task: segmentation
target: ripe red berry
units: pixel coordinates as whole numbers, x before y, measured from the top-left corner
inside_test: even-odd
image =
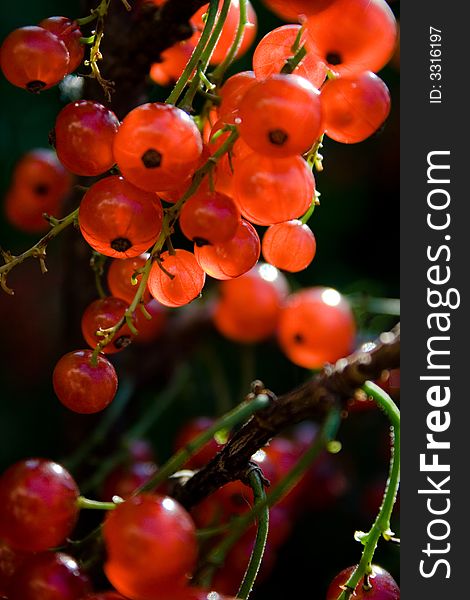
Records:
[[[155,103],[147,103],[132,110],[124,119],[114,140],[114,156],[119,168],[126,179],[142,189],[155,192],[176,189],[193,174],[198,165],[202,150],[202,141],[201,136],[193,120],[182,110],[169,104]]]
[[[85,100],[81,100],[67,105],[61,110],[56,119],[54,131],[54,142],[58,157],[64,166],[72,172],[82,176],[94,176],[102,174],[111,168],[115,162],[113,154],[113,142],[119,127],[119,121],[114,113],[97,102]]]
[[[119,298],[108,296],[110,297],[100,298],[92,302],[85,310],[82,316],[81,325],[82,334],[87,344],[93,349],[104,337],[97,335],[97,331],[107,329],[116,325],[124,315],[129,306],[127,302]],[[108,343],[101,351],[106,354],[112,354],[120,351],[127,347],[132,341],[134,336],[127,325],[125,323],[116,334],[111,342]]]
[[[291,361],[300,366],[312,369],[320,368],[327,362],[334,362],[350,353],[353,348],[355,333],[355,325],[352,311],[346,299],[334,289],[328,288],[316,287],[304,289],[290,296],[287,300],[282,310],[279,324],[278,337],[281,348]]]
[[[263,237],[262,244],[262,250],[265,260],[269,263],[280,269],[290,272],[297,272],[306,268],[312,261],[316,252],[316,241],[313,233],[309,227],[298,220],[293,220],[273,225],[267,229]]]
[[[174,500],[166,496],[146,493],[136,496],[117,506],[115,510],[109,512],[104,522],[103,533],[108,558],[105,567],[106,576],[117,590],[127,596],[140,598],[139,592],[151,588],[155,590],[170,583],[174,584],[192,570],[196,561],[197,547],[194,524],[188,513]]]
[[[238,26],[240,13],[239,0],[231,0],[229,10],[219,39],[215,47],[210,60],[210,64],[217,64],[223,61],[234,42]],[[241,57],[248,50],[255,38],[257,30],[257,19],[256,14],[251,3],[247,0],[247,22],[240,47],[235,56],[237,58]],[[207,13],[209,5],[205,5],[198,10],[191,19],[191,21],[198,31],[202,31],[204,27],[203,15]],[[223,3],[223,0],[219,0],[219,14]]]
[[[101,180],[91,186],[83,198],[80,206],[79,217],[80,230],[86,241],[97,251],[107,256],[122,258],[130,258],[140,255],[156,242],[162,228],[163,210],[160,201],[156,195],[144,191],[136,187],[120,176],[112,176]]]
[[[150,70],[150,78],[156,83],[162,86],[166,86],[176,81],[182,74],[195,47],[193,41],[193,37],[182,42],[178,42],[161,53],[159,62],[153,63]]]
[[[6,541],[12,548],[28,552],[36,552],[60,545],[73,530],[78,516],[77,500],[79,495],[78,487],[71,475],[60,465],[49,460],[32,458],[18,462],[8,468],[0,477],[0,501],[2,508],[0,512],[0,538]]]
[[[226,242],[233,238],[238,228],[240,221],[240,212],[232,199],[228,196],[215,192],[198,193],[188,199],[181,210],[179,224],[184,235],[199,246]]]
[[[358,75],[342,76],[327,82],[321,91],[321,99],[323,110],[325,131],[328,136],[336,141],[344,143],[355,143],[363,141],[380,128],[390,112],[390,95],[387,87],[383,81],[371,72],[367,71]]]
[[[97,364],[93,365],[91,361],[93,352],[89,350],[78,350],[64,355],[56,364],[53,374],[53,382],[54,390],[61,403],[71,410],[80,413],[87,414],[101,411],[112,401],[116,393],[118,384],[117,376],[113,365],[102,355],[97,355]]]
[[[286,75],[278,74],[269,77],[251,86],[241,100],[239,107],[239,116],[241,120],[239,129],[241,137],[255,151],[261,154],[277,158],[291,156],[305,152],[311,147],[322,132],[322,117],[319,91],[306,79],[297,75]]]
[[[258,342],[273,335],[278,325],[282,303],[288,292],[288,285],[283,275],[273,266],[261,263],[242,276],[221,283],[220,288],[221,297],[217,305],[214,315],[214,322],[216,327],[222,335],[234,341],[245,343]]]
[[[92,590],[89,579],[79,566],[75,559],[65,553],[41,553],[29,558],[18,571],[12,580],[8,596],[9,600],[82,600],[83,596]]]
[[[253,71],[244,71],[235,74],[227,79],[221,88],[219,93],[220,97],[220,104],[218,108],[218,116],[223,125],[225,123],[230,123],[234,124],[238,113],[238,109],[240,102],[247,91],[256,81],[255,74]],[[213,128],[212,133],[217,130]]]
[[[395,18],[390,8],[385,0],[336,0],[329,8],[311,17],[308,21],[307,27],[320,53],[330,69],[339,74],[357,74],[367,70],[377,72],[386,64],[391,57],[396,43],[397,29]]]
[[[253,69],[257,79],[263,79],[272,75],[280,73],[287,60],[294,55],[292,48],[297,40],[301,26],[292,24],[279,27],[267,33],[258,44],[253,55]],[[299,47],[304,46],[307,52],[306,56],[301,60],[292,73],[307,79],[315,88],[320,88],[326,77],[326,65],[319,53],[310,35],[304,30],[300,39]]]
[[[235,200],[240,208],[243,217],[255,224],[264,225],[270,225],[287,221],[301,217],[310,207],[315,194],[315,181],[312,171],[304,159],[299,156],[277,159],[253,153],[244,159],[237,162],[233,177],[234,181]]]
[[[77,22],[73,21],[66,17],[60,16],[55,16],[44,19],[38,25],[56,35],[59,39],[63,41],[69,53],[70,57],[68,72],[70,73],[76,70],[83,61],[85,50],[85,45],[79,42],[82,35]]]
[[[400,589],[390,574],[380,567],[376,565],[372,565],[372,573],[369,579],[372,589],[364,590],[363,586],[364,582],[364,578],[360,579],[353,596],[358,600],[400,600]],[[342,587],[348,580],[356,566],[352,566],[339,573],[333,580],[328,588],[326,600],[336,600],[342,591]]]
[[[121,298],[130,304],[133,300],[137,291],[142,275],[138,274],[136,277],[137,285],[132,285],[132,278],[135,273],[144,266],[150,255],[145,253],[142,255],[127,259],[116,258],[111,261],[107,274],[107,284],[112,295],[118,298]],[[151,298],[147,289],[144,293],[144,302],[148,302]]]
[[[151,477],[157,472],[158,468],[156,464],[152,461],[137,461],[116,467],[113,471],[111,471],[104,481],[101,496],[104,501],[111,501],[115,495],[127,500],[137,488],[148,482]]]
[[[204,272],[216,279],[223,280],[239,276],[251,269],[256,263],[260,254],[260,242],[258,234],[252,225],[242,219],[235,235],[232,239],[227,242],[218,244],[212,246],[208,245],[200,247],[195,246],[195,254],[197,261]]]
[[[31,92],[37,93],[54,85],[61,81],[68,72],[70,56],[65,44],[57,36],[43,28],[31,26],[17,29],[10,33],[4,41],[0,49],[0,66],[7,80],[14,85],[26,89]]]
[[[194,254],[185,250],[177,249],[173,255],[168,252],[164,252],[160,258],[164,271],[157,262],[152,265],[148,281],[148,288],[153,297],[159,302],[165,306],[172,307],[178,307],[187,304],[199,296],[203,288],[205,281],[205,274],[196,260]]]
[[[5,209],[8,220],[18,228],[29,233],[43,232],[49,230],[49,225],[43,216],[44,212],[59,218],[63,200],[71,188],[71,180],[70,175],[61,164],[53,151],[45,149],[37,149],[29,152],[23,156],[14,169],[12,185],[6,198]]]

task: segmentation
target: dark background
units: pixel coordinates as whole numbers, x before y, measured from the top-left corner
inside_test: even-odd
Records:
[[[49,274],[41,276],[38,265],[31,260],[16,268],[8,278],[16,296],[0,295],[0,470],[22,457],[40,455],[59,460],[87,436],[97,418],[71,415],[59,405],[52,390],[51,373],[57,358],[80,345],[79,313],[75,302],[70,310],[71,295],[80,295],[78,289],[65,289],[70,279],[67,244],[77,244],[78,233],[69,232],[49,247]],[[392,112],[383,130],[362,144],[345,146],[327,139],[323,148],[325,171],[316,177],[322,200],[309,223],[317,238],[317,257],[305,272],[289,278],[292,286],[330,285],[347,294],[399,297],[399,74],[396,60],[381,73],[392,93]],[[343,450],[338,459],[348,479],[348,492],[325,513],[304,516],[293,537],[282,552],[272,582],[261,586],[256,598],[296,597],[294,592],[307,591],[311,597],[322,598],[330,577],[359,558],[360,548],[352,538],[355,529],[367,528],[371,517],[363,517],[363,490],[378,477],[386,478],[387,459],[382,450],[387,437],[387,422],[379,413],[354,413],[340,431]],[[309,376],[307,372],[290,364],[280,353],[273,341],[253,348],[230,344],[210,330],[180,349],[191,365],[190,381],[175,402],[152,429],[151,440],[161,462],[169,455],[174,433],[188,416],[222,410],[220,390],[212,382],[222,379],[233,404],[241,398],[252,378],[260,378],[277,393],[287,391]],[[0,203],[8,186],[14,164],[24,152],[37,147],[47,147],[47,135],[63,102],[57,87],[34,97],[0,79]],[[69,0],[42,0],[3,4],[0,10],[0,40],[15,27],[33,24],[49,15],[83,16],[78,2]],[[151,348],[127,351],[132,358],[116,357],[115,364],[130,376],[158,355],[158,369],[139,386],[135,403],[144,406],[162,390],[174,366],[174,350],[165,364],[166,349],[157,342]],[[21,234],[9,226],[0,210],[0,245],[16,254],[32,245],[37,237]],[[368,315],[359,309],[361,339],[369,339],[395,322],[389,317]],[[281,23],[254,0],[259,20],[259,37]],[[377,558],[398,577],[398,552],[381,545]],[[92,287],[92,272],[85,270],[73,279],[75,286]],[[236,65],[236,70],[251,69],[249,55]],[[151,98],[162,99],[168,94],[154,87]],[[211,285],[205,293],[211,297]],[[391,6],[398,11],[398,1]]]

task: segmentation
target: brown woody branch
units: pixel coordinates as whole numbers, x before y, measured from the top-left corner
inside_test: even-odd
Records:
[[[286,428],[306,419],[322,421],[334,406],[346,407],[347,402],[367,380],[377,379],[385,369],[391,369],[399,367],[400,343],[400,328],[398,324],[392,331],[381,335],[372,349],[361,351],[337,362],[334,366],[328,365],[316,376],[298,388],[272,401],[269,407],[255,414],[231,439],[220,453],[202,469],[176,490],[176,497],[185,507],[190,508],[223,485],[231,481],[242,478],[252,455],[272,438]]]

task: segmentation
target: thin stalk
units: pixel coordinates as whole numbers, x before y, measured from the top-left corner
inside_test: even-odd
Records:
[[[392,424],[392,454],[389,475],[381,507],[369,533],[356,532],[355,538],[365,546],[359,563],[344,586],[345,588],[339,596],[337,600],[349,600],[353,594],[360,580],[366,575],[371,573],[372,560],[379,540],[383,536],[388,542],[394,535],[390,528],[390,519],[398,490],[400,478],[400,412],[390,396],[374,383],[366,382],[363,387],[364,392],[373,398],[386,414]]]
[[[189,60],[182,74],[176,83],[169,97],[167,98],[166,103],[175,105],[201,59],[201,56],[209,39],[216,20],[218,7],[218,0],[211,0],[204,29],[200,39]]]
[[[48,272],[45,264],[46,252],[46,248],[50,241],[56,237],[65,229],[74,223],[78,218],[79,209],[77,208],[64,218],[59,220],[55,219],[50,219],[52,226],[48,233],[44,236],[33,246],[28,250],[17,256],[13,256],[8,252],[0,249],[0,252],[4,260],[5,264],[0,267],[0,285],[6,293],[13,295],[14,291],[7,287],[6,279],[9,272],[15,267],[31,257],[39,259],[41,266],[42,273]]]
[[[209,40],[200,57],[198,65],[198,71],[193,78],[189,87],[185,95],[179,104],[183,110],[190,110],[195,96],[200,84],[200,73],[205,73],[214,49],[219,39],[229,11],[231,0],[224,0],[220,13]]]
[[[246,26],[248,22],[247,13],[247,0],[240,0],[239,5],[239,21],[235,38],[233,43],[229,51],[224,59],[214,70],[211,75],[211,79],[218,84],[222,81],[225,73],[234,60],[243,40]]]
[[[113,502],[104,502],[93,500],[80,496],[77,500],[77,507],[80,509],[105,510],[113,510],[116,508],[117,504]]]
[[[186,461],[209,441],[213,438],[216,433],[221,430],[231,429],[240,422],[243,422],[259,410],[266,407],[270,401],[269,397],[264,394],[260,394],[253,399],[245,401],[239,405],[234,409],[222,417],[213,425],[195,438],[171,457],[158,471],[150,480],[135,491],[133,495],[135,495],[152,489],[164,481],[183,466]]]
[[[258,525],[256,537],[249,563],[236,597],[241,600],[247,600],[252,590],[261,565],[264,554],[269,528],[269,508],[266,504],[266,494],[263,481],[258,470],[253,469],[248,476],[249,483],[253,491],[255,504],[261,503],[265,504],[258,517]]]

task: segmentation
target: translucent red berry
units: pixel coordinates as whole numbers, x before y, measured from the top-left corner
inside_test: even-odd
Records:
[[[349,354],[353,348],[356,329],[353,315],[348,302],[340,293],[330,288],[315,287],[305,289],[289,296],[281,312],[278,333],[278,337],[281,348],[291,361],[300,366],[312,369],[320,368],[327,362],[333,362]]]
[[[60,82],[69,70],[69,62],[70,56],[65,44],[54,34],[41,27],[30,26],[16,29],[7,36],[0,49],[0,66],[7,80],[14,85],[26,89],[31,92],[37,93]]]
[[[111,168],[115,162],[113,154],[113,142],[119,127],[119,121],[113,112],[95,101],[81,100],[67,105],[61,110],[56,119],[54,131],[54,142],[58,157],[64,166],[72,172],[82,176],[94,176],[102,174]]]
[[[335,0],[329,8],[309,18],[307,27],[320,53],[330,69],[339,74],[355,74],[368,70],[377,72],[386,64],[391,57],[396,43],[397,29],[395,18],[390,8],[385,0]]]
[[[309,227],[298,220],[292,220],[287,222],[276,224],[268,228],[263,237],[262,244],[262,252],[266,261],[271,264],[280,269],[292,272],[297,272],[306,268],[312,261],[316,252],[316,241],[313,233]]]
[[[298,40],[301,26],[292,24],[279,27],[267,33],[258,44],[253,55],[253,69],[257,79],[262,79],[281,72],[288,59],[294,56],[293,46],[298,42],[298,47],[304,46],[307,54],[293,70],[294,74],[304,77],[316,88],[320,88],[325,79],[327,70],[325,62],[319,53],[311,37],[305,29]]]
[[[78,487],[71,475],[61,465],[45,459],[33,458],[14,463],[0,476],[0,500],[2,508],[0,512],[0,538],[6,541],[12,548],[29,552],[41,551],[61,544],[74,528],[78,515],[77,501],[79,494]]]
[[[183,72],[189,59],[194,49],[195,45],[191,39],[181,42],[179,42],[162,52],[160,56],[160,61],[153,64],[150,71],[150,78],[156,83],[162,86],[165,86],[177,81]]]
[[[54,390],[61,403],[75,412],[88,414],[101,411],[112,401],[116,393],[118,384],[117,376],[113,365],[102,355],[98,355],[96,365],[92,364],[92,350],[78,350],[64,355],[56,364],[53,374],[53,382]]]
[[[358,75],[342,76],[327,82],[321,91],[321,99],[323,110],[325,131],[328,136],[336,141],[344,143],[356,143],[364,140],[374,133],[382,126],[390,111],[390,95],[387,87],[381,79],[368,70]]]
[[[297,75],[284,75],[280,74],[271,76],[251,86],[241,100],[239,108],[239,116],[241,120],[239,131],[245,142],[258,153],[278,158],[300,154],[308,150],[322,133],[322,118],[320,98],[318,90],[306,79]]]
[[[59,39],[63,41],[70,55],[70,60],[68,70],[69,73],[75,71],[83,61],[85,50],[85,45],[79,42],[82,34],[77,22],[73,21],[66,17],[60,16],[55,16],[44,19],[38,25],[56,35]]]
[[[152,265],[148,282],[149,291],[156,300],[165,306],[172,307],[178,307],[187,304],[199,296],[203,288],[205,281],[205,274],[199,265],[193,253],[178,248],[173,255],[166,251],[161,255],[160,260],[163,267],[163,270],[157,262]]]
[[[136,285],[133,285],[132,278],[136,272],[144,266],[149,256],[145,253],[129,259],[122,259],[116,258],[111,261],[107,274],[107,281],[109,289],[112,295],[118,298],[121,298],[130,304],[134,298],[138,288],[138,284],[142,277],[141,273],[136,275]],[[144,292],[144,301],[147,302],[150,298],[149,291]]]
[[[8,598],[12,600],[82,600],[83,596],[92,590],[89,579],[79,566],[75,559],[65,553],[41,553],[29,558],[18,571],[12,580]]]
[[[150,320],[142,311],[139,306],[134,314],[134,325],[138,332],[138,335],[134,338],[134,343],[139,344],[148,344],[158,338],[164,329],[167,319],[167,313],[165,307],[156,300],[152,298],[144,304],[146,312],[151,316]]]
[[[205,273],[216,279],[224,280],[239,276],[251,269],[256,263],[260,254],[260,242],[258,234],[252,225],[242,219],[235,235],[232,239],[227,242],[214,245],[208,245],[199,247],[195,246],[195,254],[197,261]]]
[[[135,597],[142,591],[152,588],[155,594],[156,586],[164,586],[170,582],[174,585],[179,580],[183,579],[194,567],[197,551],[197,546],[194,523],[188,513],[174,500],[169,497],[155,494],[140,494],[121,504],[114,510],[109,512],[104,523],[103,534],[108,557],[105,566],[106,575],[115,588],[126,596]]]
[[[96,333],[100,330],[104,330],[114,327],[124,316],[125,312],[129,306],[127,302],[119,298],[108,296],[94,301],[86,308],[82,316],[81,325],[82,334],[87,344],[93,349],[104,338]],[[132,341],[134,336],[127,325],[125,323],[115,335],[112,341],[102,348],[102,352],[106,354],[110,354],[118,352],[127,347]]]
[[[156,195],[144,191],[136,187],[120,176],[112,176],[101,180],[91,186],[83,198],[80,206],[79,217],[80,230],[86,241],[97,251],[107,256],[123,258],[129,258],[138,256],[151,247],[156,241],[162,229],[163,210],[160,201]]]
[[[247,91],[256,81],[255,74],[253,71],[244,71],[235,74],[227,79],[221,88],[219,94],[221,99],[218,109],[219,119],[224,123],[235,123],[235,119],[238,114],[238,109],[240,102]],[[212,129],[212,133],[217,130]]]
[[[278,159],[256,154],[252,154],[237,163],[233,177],[235,199],[244,217],[253,223],[261,225],[269,225],[282,222],[301,217],[310,208],[315,192],[315,181],[312,171],[304,159],[299,156]]]
[[[177,188],[192,175],[197,167],[202,151],[202,141],[201,136],[193,120],[182,110],[169,104],[149,103],[140,106],[131,111],[124,119],[114,141],[114,156],[119,168],[126,179],[142,189],[155,192],[169,190]]]
[[[199,246],[227,242],[236,234],[240,221],[240,212],[233,200],[228,196],[215,192],[197,193],[188,199],[181,210],[179,223],[182,231],[187,238],[194,242]]]
[[[361,579],[355,589],[354,596],[358,600],[400,600],[400,589],[392,577],[387,571],[376,565],[372,565],[372,572],[369,578],[371,589],[363,589],[364,578]],[[326,600],[336,600],[342,591],[342,587],[348,580],[355,568],[355,566],[346,569],[341,572],[334,578],[329,587],[327,593]]]
[[[220,288],[221,297],[217,305],[214,315],[214,323],[220,333],[233,341],[245,343],[254,343],[268,338],[274,334],[278,325],[282,303],[288,292],[287,282],[282,274],[274,267],[265,263],[261,263],[242,276],[221,283]]]

